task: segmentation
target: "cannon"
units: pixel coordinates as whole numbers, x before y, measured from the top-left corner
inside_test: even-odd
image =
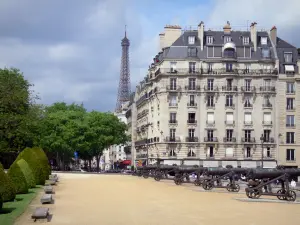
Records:
[[[169,174],[171,176],[175,176],[175,172],[177,168],[177,166],[163,165],[161,165],[157,167],[154,173],[154,178],[156,181],[160,181],[162,179],[170,179],[168,178]]]
[[[210,190],[214,188],[225,188],[230,192],[239,192],[240,188],[240,186],[235,182],[241,179],[241,175],[244,175],[248,174],[248,169],[244,168],[209,168],[203,173],[204,177],[202,183],[202,188],[206,190]],[[229,180],[229,183],[225,186],[223,186],[221,180]]]
[[[148,166],[143,166],[140,168],[139,168],[141,171],[142,176],[146,179],[150,177],[148,176],[154,177],[155,173],[155,169],[156,170],[158,166],[156,165],[146,165]]]
[[[285,169],[279,168],[281,169],[256,169],[250,170],[246,176],[249,180],[247,186],[248,186],[245,190],[246,194],[248,198],[258,199],[261,195],[272,196],[276,196],[279,200],[294,201],[296,200],[296,193],[292,190],[290,190],[289,183],[290,180],[294,179],[300,175],[300,169]],[[279,182],[281,184],[281,188],[276,192],[272,192],[271,183]]]
[[[198,165],[192,166],[187,166],[181,165],[183,166],[178,167],[176,171],[175,172],[174,182],[176,185],[180,185],[183,183],[191,183],[190,178],[189,176],[193,174],[197,176],[196,180],[194,182],[195,185],[197,186],[201,185],[201,182],[200,177],[206,169],[207,168],[196,166]]]

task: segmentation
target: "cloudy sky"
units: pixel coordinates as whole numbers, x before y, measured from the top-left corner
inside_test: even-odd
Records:
[[[179,24],[184,28],[195,27],[202,20],[207,28],[217,29],[222,27],[228,19],[233,27],[246,29],[246,25],[254,21],[258,23],[259,28],[269,29],[275,24],[278,29],[278,35],[295,46],[300,47],[300,0],[294,0],[234,0],[214,0],[210,1],[194,0],[55,0],[0,0],[0,67],[17,67],[24,73],[25,78],[35,85],[33,90],[40,95],[42,103],[49,104],[58,101],[83,103],[90,110],[113,111],[115,107],[120,67],[121,48],[120,42],[124,35],[124,24],[128,25],[128,36],[131,42],[130,51],[132,89],[145,76],[148,66],[158,49],[158,35],[166,24]]]

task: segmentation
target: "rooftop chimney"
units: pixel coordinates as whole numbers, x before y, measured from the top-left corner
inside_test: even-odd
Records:
[[[164,33],[160,33],[159,36],[159,51],[160,51],[165,47],[164,44],[165,34]]]
[[[170,47],[181,35],[181,27],[178,25],[166,25],[164,28],[164,47]]]
[[[276,26],[273,26],[270,31],[270,36],[271,40],[273,43],[276,48],[277,42],[277,30]]]
[[[202,20],[198,26],[198,38],[200,41],[201,52],[202,50],[203,52],[204,37],[204,23]]]
[[[228,20],[226,24],[223,28],[224,33],[228,33],[227,34],[231,32],[231,28],[230,23]]]
[[[256,27],[257,23],[256,22],[252,22],[254,23],[251,23],[250,28],[251,40],[253,44],[254,48],[255,53],[257,50],[257,31]]]

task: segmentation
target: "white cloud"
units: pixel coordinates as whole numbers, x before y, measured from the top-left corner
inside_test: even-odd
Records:
[[[84,49],[84,47],[69,43],[65,43],[63,44],[59,44],[51,46],[48,49],[48,53],[50,60],[61,61],[68,60],[72,60],[80,58],[85,56],[87,52],[86,53],[86,49]]]

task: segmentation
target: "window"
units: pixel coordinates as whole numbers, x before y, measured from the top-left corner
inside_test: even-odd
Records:
[[[271,151],[270,147],[267,147],[264,151],[264,156],[267,158],[271,158]]]
[[[189,78],[189,90],[195,90],[196,88],[196,79],[194,78]]]
[[[268,49],[262,49],[262,57],[265,58],[270,58],[270,50]]]
[[[245,154],[246,158],[251,158],[251,147],[246,147],[246,149]]]
[[[197,57],[197,48],[193,48],[189,47],[188,50],[188,57]]]
[[[251,112],[245,112],[244,117],[244,123],[247,124],[252,124],[252,116]]]
[[[272,107],[272,104],[271,104],[269,96],[264,96],[263,100],[264,104],[263,102],[263,107]]]
[[[195,118],[196,119],[195,113],[188,113],[188,123],[195,123],[196,122]]]
[[[195,44],[195,36],[189,36],[188,39],[189,44]]]
[[[251,79],[245,79],[245,91],[251,91]]]
[[[248,45],[249,43],[249,37],[243,37],[243,43],[244,45]]]
[[[195,129],[188,129],[189,137],[190,138],[194,138],[195,134]]]
[[[294,144],[295,142],[295,133],[293,132],[286,132],[286,143],[289,144]]]
[[[295,149],[286,149],[286,160],[289,161],[295,161]]]
[[[206,41],[207,39],[207,44],[213,44],[213,37],[211,36],[207,36]]]
[[[172,90],[176,90],[176,78],[170,78],[170,89]]]
[[[207,130],[207,137],[208,141],[213,141],[214,137],[214,131],[212,130]]]
[[[213,124],[215,120],[214,119],[214,113],[212,112],[208,112],[207,115],[207,123],[209,124]]]
[[[189,99],[190,97],[189,102],[192,107],[193,106],[195,105],[195,95],[190,95]]]
[[[233,79],[228,79],[226,80],[227,86],[226,84],[227,88],[226,86],[227,90],[228,91],[232,91],[232,87]]]
[[[208,63],[208,73],[212,72],[213,68],[213,64],[212,63]]]
[[[293,110],[294,108],[294,102],[295,98],[287,98],[287,102],[286,109],[289,110]]]
[[[263,123],[266,124],[272,124],[271,115],[271,113],[269,112],[264,112],[263,117]]]
[[[226,72],[232,72],[232,63],[226,63]]]
[[[285,52],[284,55],[284,62],[287,63],[292,63],[293,59],[293,54],[290,52]]]
[[[226,132],[226,138],[227,142],[231,142],[233,137],[233,129],[227,129]]]
[[[174,128],[170,129],[170,140],[174,140],[175,142],[175,137],[176,129],[172,129]]]
[[[233,148],[226,148],[225,153],[226,157],[233,157]]]
[[[249,73],[250,72],[251,64],[247,63],[246,65],[245,63],[245,69],[244,73]]]
[[[251,130],[244,130],[245,142],[251,142]]]
[[[287,115],[286,118],[286,127],[294,127],[295,125],[295,116],[293,115]]]
[[[214,147],[213,146],[209,146],[207,150],[207,155],[208,157],[213,158],[214,156]]]
[[[224,51],[224,55],[223,56],[228,58],[232,58],[235,57],[235,50],[233,49],[225,49]]]
[[[172,112],[170,114],[170,123],[176,123],[176,113]]]
[[[234,122],[233,117],[233,113],[231,112],[227,112],[226,115],[226,123],[229,124],[233,124],[233,120]]]
[[[232,107],[233,105],[233,96],[231,95],[226,95],[226,105],[224,106],[228,107]]]
[[[177,106],[177,96],[173,95],[170,95],[169,98],[170,98],[170,102],[169,105],[172,106]]]
[[[250,99],[252,97],[248,96],[245,96],[245,100],[244,105],[245,108],[251,108],[252,106]]]
[[[170,62],[170,72],[172,73],[176,73],[177,72],[176,69],[176,62]]]
[[[261,37],[261,45],[267,45],[267,37]]]
[[[214,96],[212,95],[208,95],[207,98],[207,106],[210,107],[214,107]]]
[[[211,91],[213,90],[214,83],[214,79],[208,79],[207,82],[208,90]]]
[[[287,82],[286,85],[286,93],[290,94],[294,94],[295,92],[295,86],[293,82]]]
[[[196,66],[196,62],[189,62],[189,73],[195,73],[196,72],[196,68],[195,70]]]
[[[169,156],[172,157],[176,157],[177,154],[176,153],[174,149],[171,149],[169,152]]]
[[[271,130],[264,130],[263,134],[264,138],[264,142],[270,142],[270,136]]]
[[[264,87],[268,87],[267,88],[271,86],[271,79],[264,79],[263,82]]]
[[[224,43],[232,42],[231,41],[231,37],[229,36],[224,36]]]
[[[192,149],[190,148],[189,148],[187,156],[190,157],[195,157],[196,155]]]

